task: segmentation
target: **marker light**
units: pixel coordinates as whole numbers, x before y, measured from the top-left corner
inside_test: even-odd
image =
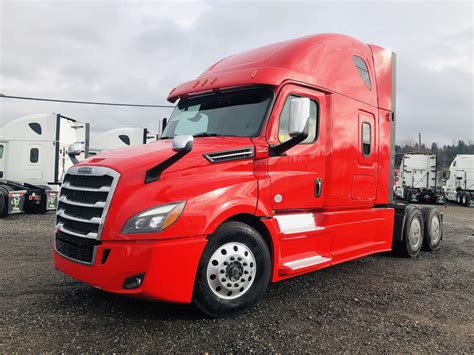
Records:
[[[185,207],[185,201],[181,202],[163,205],[151,208],[141,212],[138,214],[133,216],[127,221],[122,229],[121,234],[157,233],[163,231],[174,223],[178,219]]]

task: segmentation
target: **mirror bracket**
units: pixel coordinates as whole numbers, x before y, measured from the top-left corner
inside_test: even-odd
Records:
[[[145,184],[153,182],[159,180],[162,172],[171,166],[191,151],[193,146],[193,136],[174,136],[172,145],[173,149],[177,153],[160,163],[150,169],[146,171],[145,180]]]
[[[288,150],[292,148],[302,142],[308,137],[309,133],[309,127],[308,123],[307,123],[302,133],[299,135],[290,139],[289,140],[282,143],[276,145],[270,146],[269,155],[270,157],[281,156]]]

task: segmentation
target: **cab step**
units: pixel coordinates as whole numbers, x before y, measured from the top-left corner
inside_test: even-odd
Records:
[[[299,273],[313,268],[316,269],[316,266],[322,266],[330,263],[332,259],[328,257],[325,257],[321,255],[315,255],[311,256],[307,256],[289,261],[283,262],[279,267],[279,274],[284,275],[289,275]]]

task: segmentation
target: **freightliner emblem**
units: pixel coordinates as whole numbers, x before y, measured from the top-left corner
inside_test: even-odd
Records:
[[[78,173],[85,174],[91,174],[93,171],[94,170],[90,167],[82,167],[78,169]]]

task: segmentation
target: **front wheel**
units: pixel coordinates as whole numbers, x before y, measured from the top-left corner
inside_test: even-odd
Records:
[[[261,235],[251,227],[241,222],[231,221],[223,224],[211,235],[201,258],[195,282],[193,302],[200,310],[209,316],[216,318],[238,315],[246,311],[256,304],[265,292],[270,280],[271,270],[271,259],[269,250]]]

